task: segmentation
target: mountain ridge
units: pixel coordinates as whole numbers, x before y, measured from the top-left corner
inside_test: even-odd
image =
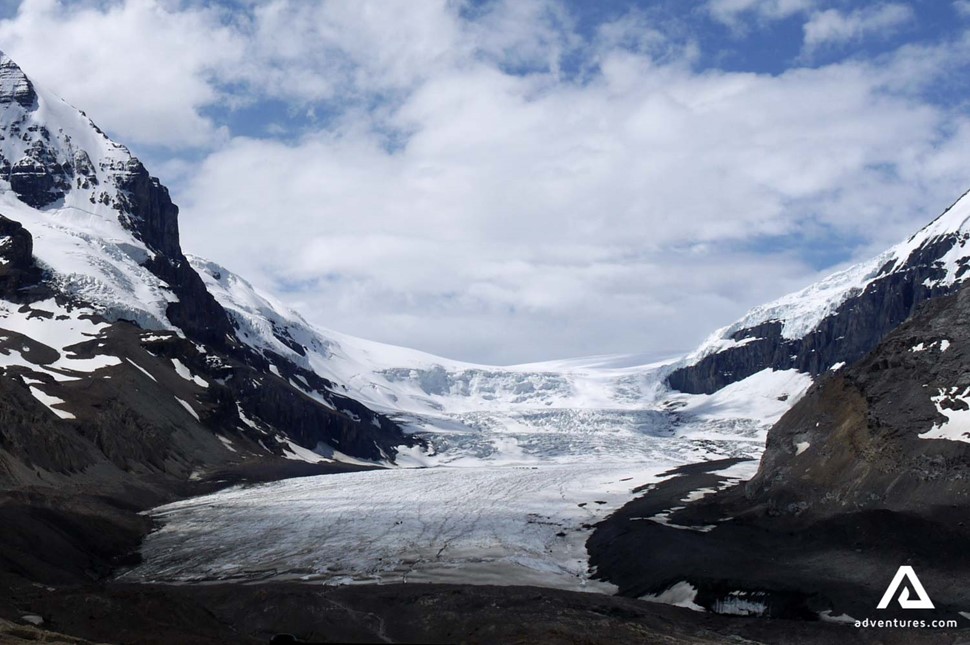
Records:
[[[873,258],[831,275],[805,288],[753,309],[736,322],[715,332],[667,375],[667,383],[674,389],[688,393],[711,393],[764,369],[794,369],[816,377],[839,364],[850,364],[866,355],[887,334],[912,315],[921,302],[952,293],[967,279],[970,266],[970,248],[966,247],[970,234],[966,229],[970,213],[970,193],[965,193],[938,217],[905,240]]]

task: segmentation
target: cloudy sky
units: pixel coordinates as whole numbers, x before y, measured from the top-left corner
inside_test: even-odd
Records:
[[[499,364],[603,353],[661,353],[688,349],[748,308],[811,282],[833,269],[873,255],[919,228],[970,187],[970,1],[852,2],[841,0],[574,0],[352,0],[0,0],[0,44],[32,77],[80,108],[133,151],[169,186],[182,211],[183,247],[228,266],[325,327],[457,358]]]

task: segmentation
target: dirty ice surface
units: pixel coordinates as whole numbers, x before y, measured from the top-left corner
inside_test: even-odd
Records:
[[[415,582],[486,584],[525,584],[611,593],[614,586],[591,579],[585,545],[593,525],[636,496],[635,489],[657,481],[663,473],[687,463],[730,456],[758,457],[767,427],[808,385],[807,377],[786,372],[765,371],[708,397],[670,393],[651,403],[659,430],[621,429],[607,422],[601,429],[610,440],[597,441],[598,413],[591,409],[583,423],[550,423],[547,427],[483,428],[477,441],[437,442],[436,454],[406,453],[400,461],[415,466],[296,479],[256,486],[239,486],[204,497],[177,502],[152,511],[162,528],[149,536],[143,547],[144,563],[121,576],[127,580],[185,583],[230,580],[286,579],[329,584]],[[490,441],[494,450],[483,454],[475,444]],[[789,394],[783,407],[778,405],[780,394]]]

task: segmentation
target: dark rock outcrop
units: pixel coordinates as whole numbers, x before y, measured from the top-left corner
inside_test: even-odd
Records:
[[[167,188],[162,185],[157,178],[151,176],[141,162],[135,158],[130,158],[123,168],[116,173],[116,185],[120,192],[116,208],[121,214],[122,223],[152,250],[174,260],[180,258],[182,254],[179,241],[178,218],[179,208],[172,202]]]
[[[965,397],[970,391],[970,290],[964,288],[956,294],[926,303],[917,315],[893,332],[866,358],[818,382],[769,432],[766,450],[757,476],[746,486],[749,499],[767,505],[774,513],[820,515],[867,509],[887,509],[918,514],[940,506],[970,507],[970,434],[955,433],[954,440],[919,437],[939,426],[970,431],[970,424],[946,419],[970,408]]]
[[[55,177],[49,169],[40,161],[31,157],[24,157],[12,165],[9,177],[11,188],[23,202],[36,208],[45,206],[63,196],[63,192],[58,193],[55,188]]]
[[[12,189],[24,203],[37,208],[43,208],[63,198],[71,186],[74,175],[74,169],[69,160],[59,161],[57,154],[51,147],[50,132],[45,128],[32,127],[27,130],[39,138],[35,139],[22,158],[13,163],[9,171],[9,181]]]
[[[19,223],[0,215],[0,297],[17,302],[34,299],[48,295],[50,291],[41,284],[44,274],[43,270],[36,265],[33,255],[33,240],[31,234]]]
[[[206,288],[203,281],[180,252],[175,258],[159,254],[145,262],[145,267],[168,284],[178,299],[167,306],[166,314],[170,322],[184,331],[189,338],[225,350],[230,346],[236,345],[234,329],[226,312]]]

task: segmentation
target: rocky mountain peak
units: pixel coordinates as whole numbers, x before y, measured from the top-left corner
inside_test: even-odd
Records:
[[[26,109],[31,109],[35,107],[37,98],[33,85],[30,80],[16,63],[2,52],[0,52],[0,105],[14,102]]]
[[[184,258],[179,242],[178,211],[167,190],[125,146],[115,143],[83,113],[30,80],[15,62],[0,53],[0,196],[5,194],[46,216],[37,222],[39,226],[50,225],[70,232],[74,239],[89,243],[65,253],[65,248],[38,249],[39,259],[60,275],[66,289],[102,308],[107,318],[133,320],[146,327],[176,327],[202,342],[225,343],[232,335],[231,323]],[[157,296],[148,302],[134,301],[125,293],[133,283],[130,271],[148,272],[149,290]],[[105,269],[105,252],[115,259],[113,269]]]

